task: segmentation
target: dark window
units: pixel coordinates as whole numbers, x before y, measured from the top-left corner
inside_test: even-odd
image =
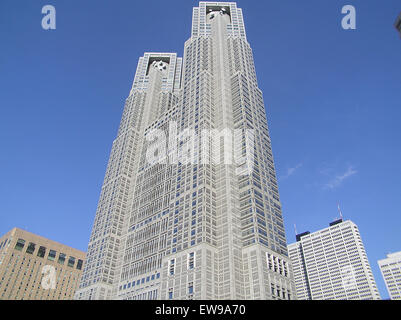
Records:
[[[74,267],[75,261],[75,257],[70,256],[68,260],[68,264],[66,264],[70,267]]]
[[[46,248],[44,246],[40,246],[38,250],[37,256],[42,258],[44,257],[46,252]]]
[[[83,261],[84,260],[78,259],[77,266],[76,268],[79,270],[81,270],[82,269]]]
[[[30,242],[27,248],[26,253],[31,254],[35,251],[35,243]]]
[[[188,267],[189,269],[193,269],[194,267],[194,252],[190,252],[192,253],[189,253],[189,258]]]
[[[175,259],[171,259],[170,262],[170,266],[169,271],[170,275],[174,275],[175,269]]]
[[[25,242],[26,241],[22,239],[18,239],[16,244],[15,247],[16,250],[21,251],[23,249]]]
[[[54,250],[50,250],[48,256],[48,258],[47,259],[51,261],[54,261],[56,256],[56,251]]]
[[[59,254],[58,263],[63,265],[65,261],[66,257],[66,254],[62,253]]]

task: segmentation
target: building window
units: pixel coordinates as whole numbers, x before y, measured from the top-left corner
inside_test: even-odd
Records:
[[[282,270],[281,259],[280,258],[276,259],[278,260],[277,264],[278,262],[278,269],[280,274],[282,274]]]
[[[30,242],[27,248],[26,253],[31,254],[34,252],[35,248],[35,244],[31,242]]]
[[[288,274],[287,263],[284,261],[283,262],[284,270],[284,274],[287,278]]]
[[[82,269],[83,261],[84,260],[78,259],[77,266],[76,268],[79,270],[81,270]]]
[[[171,300],[173,299],[173,290],[171,287],[168,292],[168,299]]]
[[[23,248],[25,244],[25,240],[21,239],[18,239],[16,244],[15,247],[16,250],[21,251]]]
[[[269,270],[272,270],[273,268],[272,263],[272,259],[270,254],[268,252],[267,255],[267,262]]]
[[[50,250],[48,256],[48,258],[47,259],[51,261],[54,261],[56,256],[56,253],[58,253],[54,250]]]
[[[175,259],[171,259],[170,262],[169,269],[169,273],[170,275],[174,275],[175,271]]]
[[[66,264],[70,267],[74,267],[75,261],[75,257],[70,256],[68,260],[68,264]]]
[[[188,285],[188,294],[193,294],[193,282],[190,282]]]
[[[65,261],[66,257],[66,254],[62,253],[59,254],[58,263],[62,265],[63,265]]]
[[[195,265],[195,252],[190,252],[188,255],[188,269],[194,269]]]
[[[37,256],[42,258],[44,257],[46,252],[46,248],[44,246],[40,246],[38,250]]]

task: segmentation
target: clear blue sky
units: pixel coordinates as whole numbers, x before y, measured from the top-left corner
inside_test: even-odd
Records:
[[[339,200],[345,218],[353,220],[359,227],[376,280],[383,298],[388,297],[376,261],[387,253],[401,250],[401,146],[401,40],[392,24],[401,9],[400,0],[372,1],[271,0],[261,1],[240,0],[236,3],[243,9],[248,39],[253,49],[259,84],[264,94],[273,146],[288,242],[294,242],[294,222],[299,231],[322,229],[338,215],[336,206]],[[41,1],[1,0],[0,8],[0,235],[16,226],[86,251],[86,249],[112,142],[116,135],[125,99],[128,95],[138,59],[145,51],[172,51],[182,55],[184,41],[189,38],[192,9],[198,2],[188,0],[152,1]],[[347,4],[354,5],[357,13],[356,30],[342,30],[341,25],[341,7]],[[47,4],[56,6],[56,30],[46,31],[41,28],[41,7]]]

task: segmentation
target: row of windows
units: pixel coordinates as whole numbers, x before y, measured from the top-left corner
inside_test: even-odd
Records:
[[[277,285],[276,287],[274,284],[271,284],[271,293],[273,297],[291,300],[291,295],[290,290],[286,290],[285,288],[281,288],[281,287]]]
[[[126,300],[156,300],[158,295],[158,291],[156,288],[155,290],[151,290],[147,292],[141,293],[141,294],[126,298]]]
[[[188,285],[187,290],[188,288],[187,294],[188,294],[190,298],[192,298],[194,293],[194,286],[193,282],[189,282]],[[173,292],[174,294],[173,288],[169,288],[168,293],[168,299],[171,300],[173,299]]]
[[[141,279],[135,280],[127,284],[121,285],[120,284],[119,290],[123,290],[128,289],[132,287],[132,288],[139,285],[152,280],[159,279],[160,277],[160,273],[158,273],[150,276],[144,277]]]
[[[25,240],[23,239],[18,239],[14,248],[14,249],[18,251],[22,251],[25,245]],[[37,257],[44,258],[46,254],[47,248],[43,246],[39,246],[37,253]],[[30,243],[28,244],[25,252],[29,254],[33,254],[35,250],[36,246],[36,244],[32,242],[28,242]],[[50,261],[55,261],[56,259],[57,251],[50,249],[46,258]],[[62,265],[64,265],[67,256],[63,253],[60,253],[57,262]],[[69,267],[74,267],[76,259],[75,257],[71,256],[69,256],[67,263],[68,268]],[[83,260],[79,259],[78,259],[76,267],[76,269],[81,270],[83,264]]]
[[[3,246],[4,246],[4,248],[7,243],[8,239],[6,239],[0,243],[0,248],[1,250]]]
[[[190,270],[195,268],[195,252],[189,252],[187,256],[187,269]],[[175,273],[175,259],[171,259],[169,262],[169,275],[174,275]]]
[[[267,259],[267,265],[269,269],[270,270],[274,270],[274,272],[277,272],[286,277],[288,276],[288,266],[286,262],[286,261],[283,260],[270,254],[271,253],[267,253],[266,255]]]
[[[41,283],[42,279],[42,265],[46,265],[46,262],[41,262],[26,255],[21,255],[12,253],[7,265],[5,265],[5,269],[2,277],[0,280],[1,294],[0,299],[5,297],[8,299],[24,299],[27,294],[29,299],[46,299],[46,289],[44,291]],[[60,267],[61,270],[57,277],[55,290],[50,293],[54,300],[58,294],[58,299],[66,298],[70,298],[74,292],[74,289],[77,284],[78,278],[74,276],[74,273]],[[62,274],[63,270],[66,271]],[[55,269],[57,273],[57,267]]]

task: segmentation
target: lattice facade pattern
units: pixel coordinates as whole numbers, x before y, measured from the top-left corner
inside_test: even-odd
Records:
[[[185,43],[183,59],[173,53],[146,53],[139,60],[132,88],[126,102],[117,138],[114,142],[88,247],[87,260],[76,299],[296,299],[291,265],[287,253],[285,234],[270,139],[262,93],[258,87],[251,47],[247,41],[241,9],[231,2],[200,2],[199,7],[193,8],[192,35]],[[250,174],[238,174],[239,164],[203,164],[211,154],[204,148],[215,147],[200,142],[193,155],[200,162],[188,164],[172,164],[165,161],[175,157],[174,150],[166,148],[166,158],[155,165],[146,160],[149,147],[147,136],[155,129],[171,132],[170,125],[174,121],[178,134],[188,128],[198,133],[203,129],[228,130],[252,129],[254,159]],[[242,133],[238,138],[241,154],[246,153],[246,136]],[[222,146],[221,153],[227,152]]]

